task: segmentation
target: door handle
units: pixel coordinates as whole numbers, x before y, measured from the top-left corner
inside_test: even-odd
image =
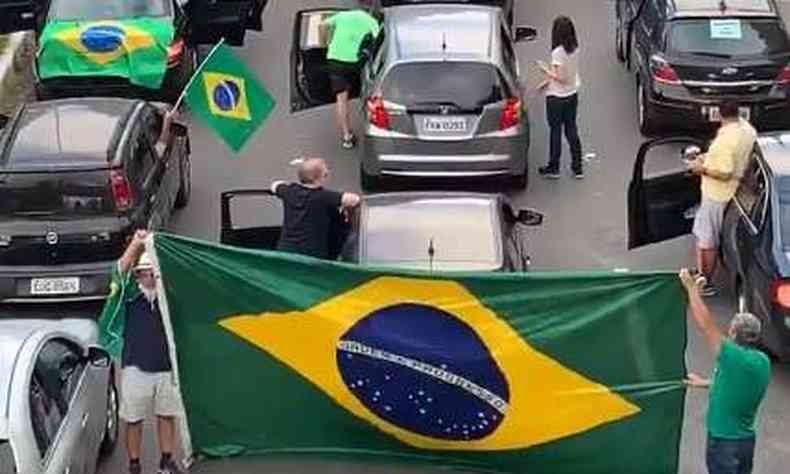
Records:
[[[89,417],[89,413],[85,413],[82,417],[81,424],[81,428],[84,429],[85,429],[88,423]]]

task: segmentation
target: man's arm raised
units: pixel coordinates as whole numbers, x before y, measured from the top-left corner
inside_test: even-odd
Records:
[[[700,294],[700,288],[704,283],[704,278],[692,276],[688,269],[683,268],[680,273],[679,276],[683,285],[687,290],[691,312],[694,322],[703,334],[707,343],[714,355],[718,355],[724,337],[722,332],[716,324],[711,314],[709,309]]]
[[[119,271],[123,274],[127,273],[132,270],[132,269],[145,249],[145,240],[149,235],[146,230],[137,230],[134,235],[131,241],[124,252],[119,261]]]

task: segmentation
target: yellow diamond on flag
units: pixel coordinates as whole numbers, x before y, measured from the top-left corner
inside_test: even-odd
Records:
[[[233,119],[251,121],[251,116],[245,88],[245,79],[241,77],[228,74],[212,72],[204,72],[202,76],[206,96],[210,111],[213,115]]]
[[[117,22],[100,22],[67,29],[54,34],[54,38],[92,62],[101,65],[105,65],[139,49],[153,47],[156,43],[151,34],[143,30]]]
[[[422,449],[488,451],[522,449],[575,435],[638,414],[641,409],[606,387],[537,350],[458,282],[381,276],[303,311],[234,316],[220,321],[221,326],[269,354],[304,377],[348,411],[408,445]]]

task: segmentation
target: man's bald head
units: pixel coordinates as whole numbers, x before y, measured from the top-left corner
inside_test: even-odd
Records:
[[[328,168],[324,159],[318,158],[306,158],[299,164],[298,171],[298,178],[300,183],[308,185],[313,185],[320,184],[323,179],[328,175]]]

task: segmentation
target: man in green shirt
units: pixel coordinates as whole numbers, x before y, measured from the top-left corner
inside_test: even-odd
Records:
[[[358,86],[361,65],[360,51],[365,41],[371,41],[378,37],[380,29],[379,22],[368,12],[372,7],[369,0],[364,0],[360,3],[366,8],[340,12],[323,21],[319,27],[322,43],[326,45],[326,39],[331,33],[331,39],[328,46],[327,59],[332,90],[336,97],[336,117],[342,134],[341,143],[343,148],[350,149],[356,145],[356,139],[351,130],[348,104],[351,91]]]
[[[709,474],[749,474],[752,470],[756,432],[756,414],[768,387],[771,375],[770,359],[757,348],[761,331],[761,321],[751,313],[736,313],[730,323],[726,337],[717,326],[699,292],[705,284],[705,278],[690,273],[686,268],[680,272],[680,278],[687,291],[693,319],[717,359],[712,381],[690,373],[686,382],[689,386],[710,388],[708,413],[706,422],[708,434],[706,460]]]

